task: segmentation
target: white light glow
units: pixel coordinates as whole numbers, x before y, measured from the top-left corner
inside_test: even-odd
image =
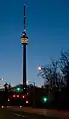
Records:
[[[22,106],[19,107],[22,108]]]
[[[4,108],[4,106],[1,106],[1,108]]]
[[[41,70],[43,68],[40,66],[38,66],[38,70]]]

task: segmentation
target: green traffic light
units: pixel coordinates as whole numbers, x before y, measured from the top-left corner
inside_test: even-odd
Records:
[[[48,98],[47,97],[43,97],[43,101],[44,103],[48,101]]]
[[[15,90],[20,91],[20,88],[19,87]]]

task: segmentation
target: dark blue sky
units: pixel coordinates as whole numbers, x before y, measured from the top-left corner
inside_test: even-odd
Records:
[[[38,65],[45,65],[50,63],[50,59],[58,59],[60,55],[60,50],[62,49],[67,50],[69,47],[69,0],[26,0],[27,6],[27,32],[29,39],[28,38],[27,55],[27,79],[33,81],[35,81],[37,85],[41,85],[43,82],[43,80],[39,77],[37,77],[37,73],[38,73],[37,69]],[[17,84],[22,82],[22,46],[20,42],[21,33],[23,32],[23,5],[24,1],[22,0],[0,0],[0,76],[5,78],[4,79],[4,80],[12,83],[13,84]]]

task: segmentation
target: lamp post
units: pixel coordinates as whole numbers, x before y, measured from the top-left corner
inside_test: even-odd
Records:
[[[50,80],[48,83],[48,100],[51,100],[52,95],[50,94],[52,94],[50,90],[51,89]],[[46,69],[46,68],[42,66],[38,66],[38,69],[41,73],[42,69],[45,73]],[[46,76],[45,79],[46,81]]]
[[[28,86],[28,82],[29,83],[33,84],[33,106],[35,106],[35,82],[30,81],[26,80],[28,81],[26,82]],[[30,94],[30,85],[29,87],[29,96]]]
[[[45,72],[45,67],[43,66],[38,66],[37,68],[39,72],[37,76],[41,75],[39,74],[42,73],[42,71]],[[44,81],[45,83],[45,80]]]
[[[32,85],[35,86],[35,82],[30,81],[26,80],[28,81],[26,82],[28,86],[28,83],[34,84]]]
[[[0,89],[3,88],[3,86],[4,85],[0,84]],[[3,81],[3,78],[0,78],[0,81]],[[2,89],[2,90],[3,90],[4,89]]]

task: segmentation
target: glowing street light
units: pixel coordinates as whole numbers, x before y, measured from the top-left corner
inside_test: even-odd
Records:
[[[41,70],[43,68],[40,66],[38,66],[38,70]]]
[[[2,78],[1,80],[3,81],[5,79]]]
[[[26,82],[27,86],[29,82],[28,83],[28,79]]]
[[[30,83],[34,85],[35,87],[35,82],[31,81],[28,81],[27,79],[26,84],[28,85]]]
[[[46,68],[42,66],[38,66],[38,70],[40,71],[45,69]]]
[[[0,79],[1,80],[3,81],[5,79],[1,78]]]

